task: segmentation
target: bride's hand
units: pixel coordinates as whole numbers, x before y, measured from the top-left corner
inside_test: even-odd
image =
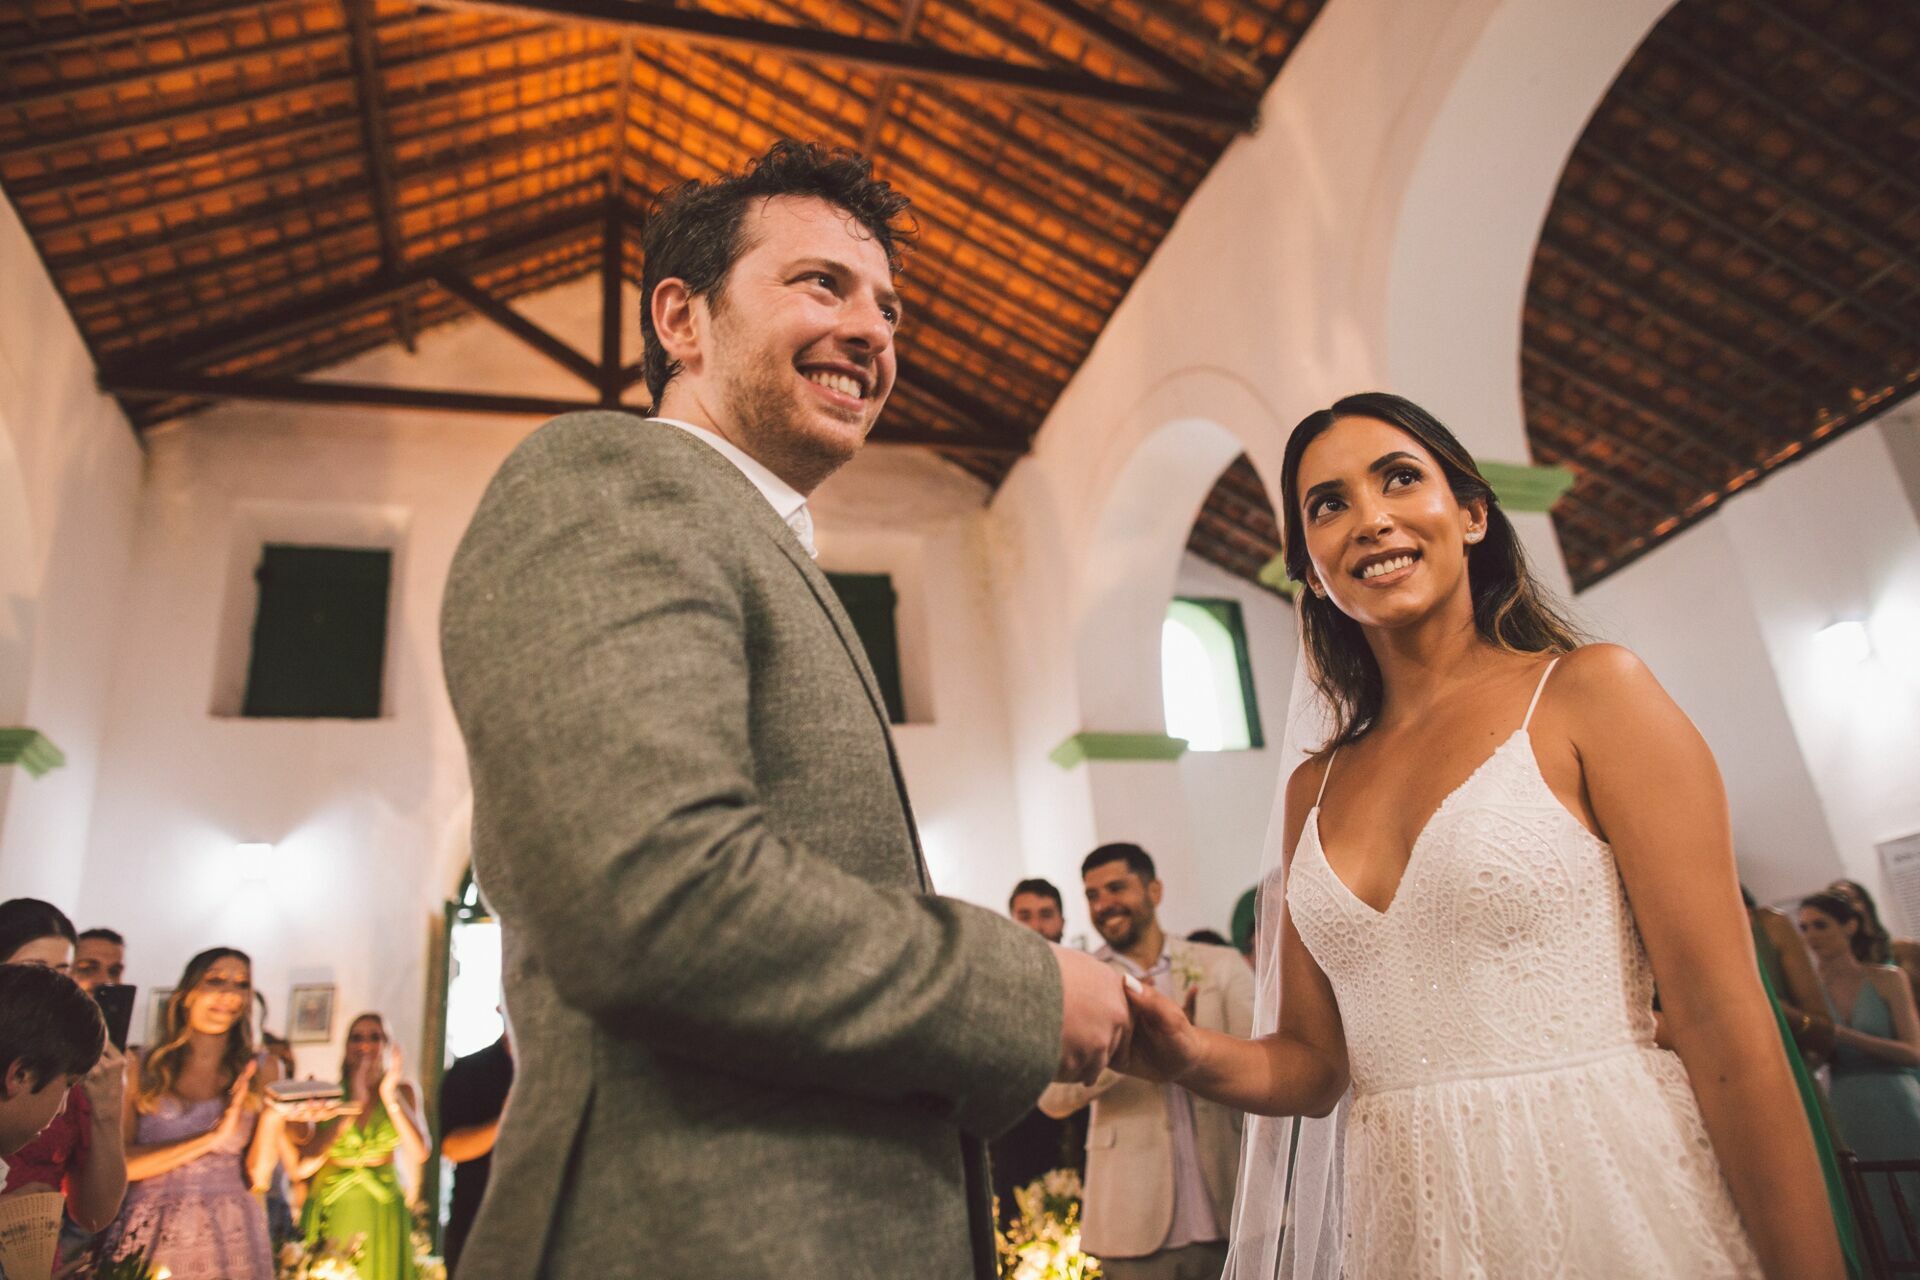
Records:
[[[1160,994],[1150,985],[1130,981],[1125,988],[1133,1019],[1133,1030],[1130,1044],[1124,1054],[1113,1061],[1113,1069],[1160,1083],[1177,1082],[1197,1065],[1203,1051],[1202,1036],[1179,1006]]]

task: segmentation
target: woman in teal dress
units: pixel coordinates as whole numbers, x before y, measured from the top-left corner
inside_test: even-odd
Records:
[[[1862,962],[1867,940],[1861,932],[1861,918],[1850,902],[1835,893],[1820,893],[1803,901],[1798,920],[1837,1014],[1830,1103],[1844,1143],[1863,1161],[1920,1159],[1920,1040],[1920,1020],[1906,976],[1893,966]],[[1890,1255],[1898,1260],[1910,1257],[1884,1178],[1870,1180],[1880,1232]],[[1902,1174],[1900,1188],[1909,1205],[1920,1204],[1920,1177]]]
[[[358,1271],[363,1280],[413,1280],[412,1213],[395,1164],[403,1159],[417,1170],[429,1154],[427,1131],[420,1117],[418,1090],[402,1078],[400,1055],[378,1013],[357,1016],[349,1028],[342,1078],[346,1106],[343,1114],[323,1124],[301,1148],[301,1175],[310,1177],[302,1220],[303,1233],[310,1247],[324,1240],[344,1248],[359,1241]]]

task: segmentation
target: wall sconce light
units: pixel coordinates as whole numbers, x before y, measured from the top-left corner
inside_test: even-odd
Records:
[[[235,855],[239,859],[241,879],[251,882],[260,882],[269,879],[272,871],[272,856],[276,847],[270,842],[244,842],[235,843]]]
[[[1866,623],[1858,619],[1849,619],[1834,622],[1816,634],[1814,640],[1816,654],[1824,665],[1843,667],[1856,666],[1866,661],[1872,654],[1872,646]]]

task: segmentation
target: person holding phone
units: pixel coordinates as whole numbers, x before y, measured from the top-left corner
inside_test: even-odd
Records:
[[[63,1111],[36,1137],[8,1159],[3,1197],[54,1190],[64,1196],[66,1214],[80,1231],[97,1232],[109,1224],[120,1209],[128,1183],[126,1155],[119,1124],[125,1080],[125,1055],[111,1041],[78,1086],[70,1091]],[[67,975],[73,963],[75,929],[59,908],[37,899],[17,898],[0,903],[0,963],[38,965]]]

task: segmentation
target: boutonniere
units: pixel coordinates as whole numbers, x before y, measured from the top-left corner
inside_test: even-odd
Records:
[[[1178,986],[1190,994],[1200,986],[1204,979],[1205,973],[1191,953],[1183,951],[1170,956],[1170,968]]]

